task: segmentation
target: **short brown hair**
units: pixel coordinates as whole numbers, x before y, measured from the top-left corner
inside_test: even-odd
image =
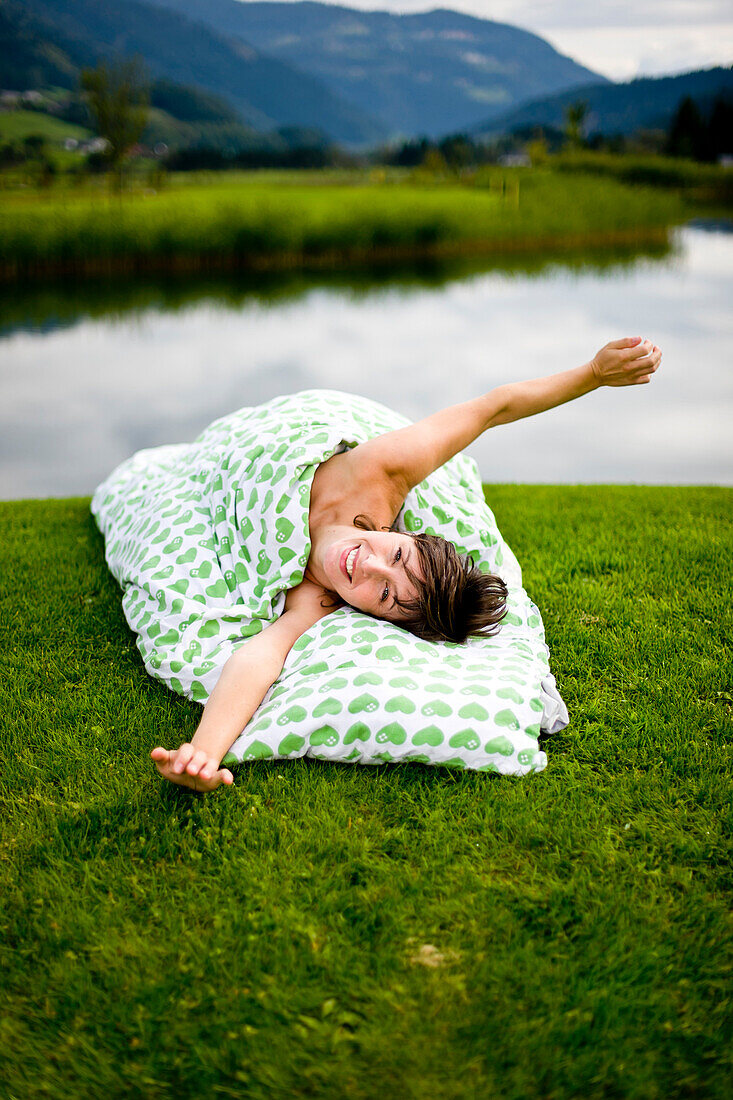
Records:
[[[408,575],[419,593],[414,599],[394,602],[408,615],[398,624],[420,638],[429,641],[444,640],[463,644],[469,636],[490,636],[498,631],[500,622],[506,613],[507,588],[500,576],[482,572],[469,555],[463,559],[451,542],[437,535],[408,533],[415,544],[424,579],[407,569]],[[355,526],[363,530],[378,530],[369,516],[359,514],[353,521]]]

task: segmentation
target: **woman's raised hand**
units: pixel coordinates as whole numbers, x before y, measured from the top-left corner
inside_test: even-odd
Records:
[[[222,784],[230,786],[233,782],[233,775],[228,769],[219,767],[220,760],[216,757],[196,748],[190,743],[185,743],[174,750],[168,750],[159,746],[153,749],[150,754],[160,775],[172,782],[202,792],[212,791]]]
[[[604,346],[594,357],[589,364],[599,384],[615,387],[649,383],[653,374],[658,368],[662,354],[660,349],[647,340],[643,341],[639,336],[613,341]]]

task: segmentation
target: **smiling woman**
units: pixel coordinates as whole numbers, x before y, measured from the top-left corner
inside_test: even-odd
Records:
[[[602,387],[649,383],[662,358],[659,348],[637,337],[613,341],[583,366],[529,382],[508,384],[410,425],[380,405],[330,391],[312,391],[236,413],[213,424],[194,445],[141,452],[116,470],[96,492],[91,506],[107,541],[107,562],[125,590],[123,606],[149,670],[176,690],[208,702],[194,740],[170,751],[159,745],[151,754],[161,774],[172,781],[206,791],[233,781],[232,773],[219,765],[278,677],[293,647],[318,621],[345,604],[428,639],[458,642],[494,631],[502,619],[507,592],[504,580],[433,531],[394,530],[408,495],[486,430],[553,408]],[[217,636],[223,623],[232,624],[229,639],[202,657],[201,641]],[[214,578],[211,558],[201,559],[201,548],[212,555],[222,576]],[[210,693],[194,676],[209,677]]]
[[[408,534],[386,528],[380,530],[370,517],[361,515],[354,518],[353,527],[367,533],[356,543],[352,528],[341,538],[338,529],[333,530],[334,540],[324,556],[324,572],[333,574],[332,595],[337,601],[340,597],[351,606],[385,620],[394,622],[421,638],[432,641],[441,639],[462,642],[468,637],[492,634],[504,613],[507,591],[501,577],[483,574],[470,557],[462,559],[451,542],[440,536],[425,534]],[[310,563],[306,575],[313,575]]]
[[[356,516],[352,528],[332,528],[332,540],[325,550],[322,566],[330,588],[336,596],[358,609],[387,620],[404,623],[407,616],[402,611],[403,603],[416,600],[421,586],[425,580],[424,570],[419,575],[413,572],[420,555],[413,553],[412,536],[387,529],[379,530],[367,517]],[[367,532],[356,542],[353,528]],[[313,576],[316,563],[312,561],[306,574]]]

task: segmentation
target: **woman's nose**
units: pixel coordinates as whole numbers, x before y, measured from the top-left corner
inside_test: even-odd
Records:
[[[368,577],[371,577],[375,571],[375,558],[373,554],[369,554],[361,564],[363,573]]]
[[[362,568],[366,576],[371,577],[375,575],[383,576],[389,572],[389,562],[380,555],[371,552],[362,564]]]

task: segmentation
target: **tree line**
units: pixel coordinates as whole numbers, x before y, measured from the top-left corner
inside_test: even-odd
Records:
[[[254,134],[251,146],[226,151],[199,143],[171,151],[159,160],[164,168],[177,171],[236,168],[318,168],[349,165],[384,164],[404,168],[422,168],[435,172],[456,172],[496,161],[504,154],[528,149],[533,163],[540,162],[547,153],[567,149],[589,149],[620,153],[628,151],[634,142],[617,135],[585,134],[588,106],[580,100],[566,107],[564,128],[533,127],[502,136],[489,144],[464,133],[453,134],[436,141],[423,136],[361,155],[350,154],[325,140],[298,140],[298,136],[264,135],[260,144]],[[100,64],[81,73],[84,108],[95,131],[106,142],[104,150],[88,158],[88,168],[108,171],[115,187],[122,188],[125,164],[141,137],[148,121],[150,91],[141,62],[135,59]],[[700,105],[687,95],[679,104],[667,131],[650,151],[712,163],[731,151],[733,129],[733,99],[721,94],[710,105]],[[39,182],[51,183],[56,169],[44,150],[44,139],[31,134],[21,142],[0,144],[0,168],[29,163],[35,166]],[[218,107],[228,110],[217,98],[172,85],[156,87],[156,102],[162,98],[168,108],[180,104],[186,112],[207,121],[215,120]]]

